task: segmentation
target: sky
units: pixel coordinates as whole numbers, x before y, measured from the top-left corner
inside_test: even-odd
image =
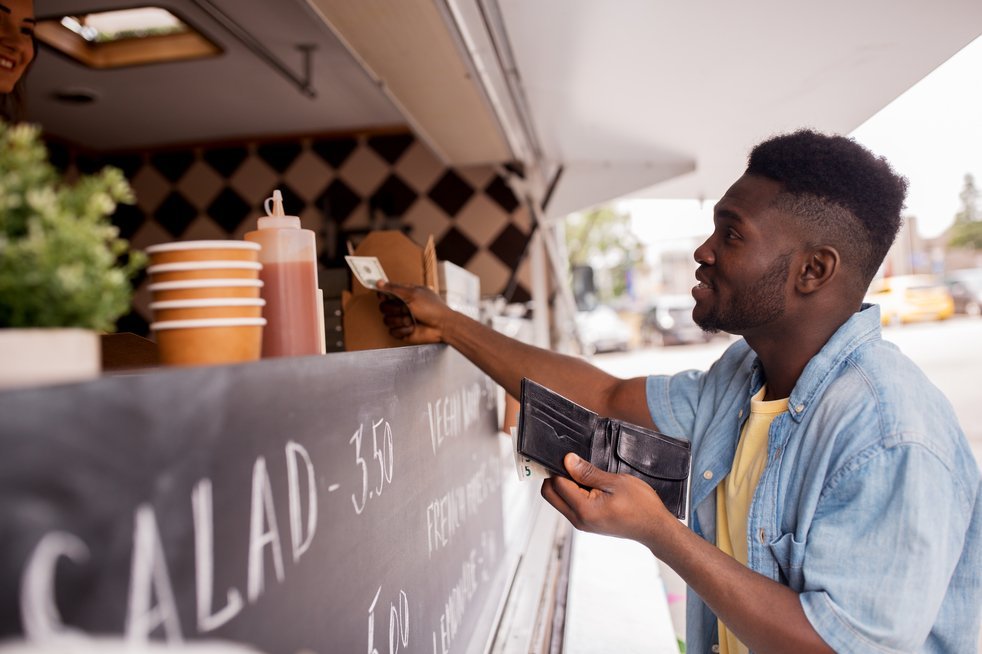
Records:
[[[918,231],[925,238],[935,237],[949,227],[961,206],[959,196],[966,172],[973,174],[978,188],[982,186],[982,38],[981,36],[856,129],[849,135],[874,152],[887,158],[896,171],[908,178],[909,189],[905,214],[916,216]],[[702,207],[696,200],[661,200],[645,199],[624,201],[617,206],[622,210],[631,212],[634,231],[645,244],[702,236],[712,231],[711,211],[715,200],[707,200]]]

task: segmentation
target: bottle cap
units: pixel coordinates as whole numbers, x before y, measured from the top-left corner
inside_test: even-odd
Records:
[[[282,194],[280,190],[275,189],[272,196],[264,201],[264,209],[267,215],[258,219],[257,224],[259,229],[278,228],[295,228],[299,229],[301,225],[299,217],[284,215],[284,211]],[[272,202],[272,208],[269,206]]]

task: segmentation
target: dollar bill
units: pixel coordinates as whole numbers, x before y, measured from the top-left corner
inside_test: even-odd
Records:
[[[550,476],[550,473],[541,465],[526,456],[519,454],[517,447],[517,428],[511,427],[511,435],[513,447],[513,454],[517,473],[520,481],[544,479]]]
[[[365,287],[372,290],[377,290],[376,286],[379,281],[388,282],[388,279],[377,257],[361,256],[345,256],[345,259],[358,281]]]

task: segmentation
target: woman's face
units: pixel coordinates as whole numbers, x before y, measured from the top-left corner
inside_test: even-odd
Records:
[[[0,93],[10,93],[21,77],[34,56],[33,40],[35,24],[33,0],[0,0]]]

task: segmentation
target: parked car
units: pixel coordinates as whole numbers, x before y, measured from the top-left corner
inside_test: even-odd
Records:
[[[631,330],[625,322],[610,306],[600,305],[591,310],[577,312],[576,323],[585,348],[588,354],[611,351],[625,351],[629,349]]]
[[[692,313],[695,302],[691,295],[666,295],[658,298],[647,311],[642,319],[641,330],[641,342],[645,345],[659,344],[664,345],[676,345],[690,343],[704,343],[712,339],[713,335],[702,330],[693,320]]]
[[[955,313],[977,316],[982,315],[982,268],[951,271],[946,277],[945,283],[953,299]]]
[[[954,312],[954,303],[951,294],[939,278],[931,275],[902,275],[876,279],[872,282],[865,301],[881,305],[881,322],[885,325],[919,321],[944,320],[952,316]]]

